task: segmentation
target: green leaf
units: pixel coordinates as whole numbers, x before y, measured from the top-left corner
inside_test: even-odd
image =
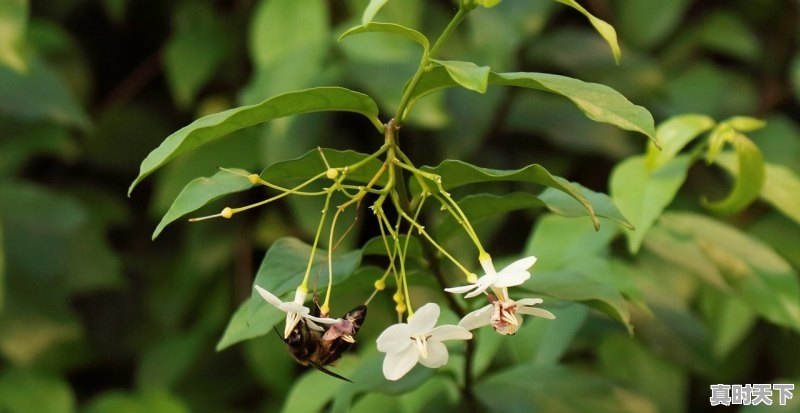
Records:
[[[152,240],[156,238],[166,226],[179,218],[200,208],[209,203],[226,195],[248,189],[253,186],[247,178],[248,171],[235,169],[230,171],[219,171],[210,178],[202,177],[196,178],[186,185],[159,223],[152,236]],[[233,173],[235,171],[242,174]]]
[[[75,399],[68,384],[61,379],[30,371],[7,369],[0,376],[0,410],[4,413],[27,413],[31,412],[42,413],[70,413],[75,412]]]
[[[135,393],[109,392],[103,394],[91,402],[83,411],[85,413],[138,413],[142,412],[157,413],[189,413],[188,408],[178,399],[166,392],[151,392]]]
[[[8,67],[0,66],[0,113],[24,120],[46,120],[87,130],[90,124],[88,115],[58,73],[39,59],[34,58],[29,61],[28,70],[24,73],[18,73]]]
[[[574,103],[586,116],[594,121],[611,124],[623,129],[638,132],[648,136],[656,146],[660,146],[656,133],[654,122],[651,114],[643,107],[635,105],[618,92],[607,86],[599,84],[584,82],[580,80],[564,76],[543,73],[521,72],[514,73],[489,73],[489,84],[529,88],[552,93],[566,97]],[[417,86],[410,100],[410,106],[418,99],[440,89],[458,86],[443,67],[435,67],[424,75]]]
[[[225,34],[220,26],[219,22],[210,7],[191,3],[183,7],[177,14],[175,30],[165,46],[164,55],[165,74],[172,93],[179,107],[187,107],[194,99],[198,92],[212,77],[222,63],[226,53],[227,45],[225,41]]]
[[[406,38],[418,43],[423,47],[425,56],[427,56],[430,45],[429,40],[421,33],[415,30],[398,24],[390,23],[383,23],[374,22],[370,23],[352,27],[339,36],[339,42],[350,36],[357,34],[378,32],[395,34]]]
[[[516,360],[523,363],[531,363],[535,365],[556,365],[566,353],[575,337],[588,318],[589,312],[588,307],[581,305],[571,305],[564,308],[553,308],[549,309],[556,315],[557,322],[536,317],[527,317],[522,327],[517,332],[514,340],[510,340],[509,344]]]
[[[617,36],[616,32],[612,26],[606,22],[594,16],[574,0],[554,0],[571,7],[575,9],[587,17],[592,25],[605,40],[611,49],[617,64],[619,64],[621,56],[621,51],[617,40]]]
[[[312,368],[301,376],[294,384],[286,397],[286,400],[281,411],[286,413],[307,412],[320,412],[335,397],[341,392],[342,388],[348,386],[348,383],[318,372]],[[347,354],[337,363],[336,370],[337,374],[350,378],[355,370],[360,367],[360,360],[353,356]],[[312,393],[314,397],[309,397]]]
[[[25,38],[28,20],[29,8],[28,0],[4,0],[0,5],[0,40],[0,64],[3,64],[21,73],[27,71],[27,65],[23,51],[23,45]]]
[[[733,189],[726,198],[718,201],[710,202],[704,199],[703,203],[711,210],[718,213],[729,214],[737,213],[745,208],[757,198],[761,192],[765,179],[764,159],[759,149],[752,141],[741,134],[737,134],[732,142],[738,157],[737,179]]]
[[[230,320],[221,338],[216,346],[216,351],[221,351],[239,342],[262,336],[270,333],[275,325],[285,319],[285,313],[270,305],[263,305],[251,313],[251,298],[247,298],[239,307]],[[258,297],[258,300],[263,301],[262,297]]]
[[[371,0],[367,6],[364,11],[362,18],[362,24],[365,25],[369,24],[373,20],[375,16],[378,12],[389,0]]]
[[[378,236],[370,239],[362,246],[362,255],[366,256],[371,255],[388,256],[382,236]],[[408,240],[409,244],[406,256],[408,258],[415,257],[420,258],[424,257],[424,252],[423,247],[418,238],[413,236]],[[406,235],[399,235],[398,238],[399,245],[404,246],[406,241]],[[387,233],[388,239],[388,243],[390,250],[393,249],[394,241]]]
[[[578,183],[573,182],[572,186],[578,189],[581,193],[591,204],[597,216],[610,219],[633,231],[634,227],[621,212],[610,197],[604,193],[596,192],[584,187]],[[576,217],[585,216],[587,211],[582,206],[579,202],[564,193],[553,188],[548,188],[539,195],[539,197],[551,212],[568,217]]]
[[[616,166],[611,175],[610,182],[611,195],[614,202],[634,226],[636,230],[625,230],[629,251],[634,254],[638,251],[647,232],[663,211],[672,201],[685,180],[692,161],[691,157],[687,155],[680,155],[654,171],[648,169],[645,157],[641,156],[636,156],[629,158]]]
[[[502,195],[486,194],[481,194],[469,195],[458,201],[459,206],[473,224],[487,218],[517,210],[525,209],[542,208],[547,205],[538,197],[531,194],[519,192]],[[436,229],[436,238],[442,241],[446,240],[453,236],[462,227],[450,213],[446,217]],[[576,201],[580,212],[585,214],[585,209]],[[568,199],[572,199],[565,195]]]
[[[765,175],[763,187],[759,196],[772,205],[785,215],[800,224],[800,178],[790,169],[782,165],[767,163],[765,165]],[[722,153],[716,158],[716,162],[734,176],[738,176],[738,169],[734,155],[730,153]]]
[[[732,126],[736,130],[740,132],[752,132],[763,128],[766,126],[766,122],[764,120],[757,118],[745,116],[735,116],[724,121]]]
[[[310,246],[295,238],[282,238],[275,242],[267,252],[256,275],[255,284],[267,290],[276,296],[280,297],[287,292],[294,291],[301,283],[304,277],[311,252]],[[361,261],[362,254],[360,249],[342,254],[334,254],[332,262],[333,272],[333,286],[348,279],[357,269]],[[322,289],[328,286],[328,255],[326,251],[317,249],[314,255],[310,272],[309,285]],[[253,288],[250,313],[254,314],[265,306],[271,307]]]
[[[701,307],[713,336],[713,353],[720,360],[726,359],[735,348],[749,335],[757,320],[755,312],[738,297],[727,294],[722,294],[713,291],[709,291],[702,296]]]
[[[644,240],[644,245],[647,250],[655,254],[665,261],[675,265],[697,275],[708,284],[721,291],[729,291],[729,286],[718,269],[697,244],[693,239],[679,236],[656,225],[649,230]]]
[[[308,53],[310,48],[315,55],[319,49],[326,47],[329,41],[328,14],[325,2],[318,0],[261,0],[255,9],[250,25],[249,42],[251,58],[258,67],[265,67],[276,64],[285,59],[290,59],[299,52]]]
[[[186,374],[199,355],[205,344],[202,336],[198,334],[184,333],[164,336],[144,352],[139,362],[136,377],[138,388],[147,391],[165,390],[174,387]]]
[[[708,116],[695,114],[687,114],[675,116],[661,123],[658,127],[656,133],[661,145],[661,149],[656,148],[652,143],[648,145],[647,154],[647,165],[650,170],[655,170],[662,166],[675,157],[686,145],[699,136],[713,127],[716,122]]]
[[[656,409],[648,400],[634,393],[616,386],[606,378],[576,369],[575,370],[560,366],[544,366],[520,365],[496,374],[477,384],[476,393],[480,401],[494,412],[548,412],[571,413],[656,413]]]
[[[266,168],[260,175],[263,180],[274,183],[296,180],[305,180],[327,170],[328,167],[318,149],[313,149],[300,157],[276,163]],[[365,162],[359,169],[349,169],[346,180],[359,183],[368,183],[381,167],[382,163],[376,159],[365,161],[369,155],[350,150],[341,151],[324,148],[322,152],[330,167],[339,168],[349,166],[361,162]],[[384,174],[376,183],[385,184],[387,178]]]
[[[565,179],[551,175],[544,167],[535,164],[516,170],[498,170],[478,167],[458,160],[446,160],[435,167],[422,167],[423,170],[441,176],[443,187],[448,190],[469,184],[508,181],[533,183],[550,187],[564,192],[575,199],[584,207],[591,218],[595,228],[599,228],[600,223],[591,204],[578,189]]]
[[[722,223],[700,215],[688,213],[665,213],[660,220],[661,226],[682,236],[693,238],[698,245],[726,276],[729,283],[743,300],[753,309],[770,321],[800,331],[800,287],[797,274],[788,263],[764,243],[736,229]]]
[[[5,252],[3,235],[3,231],[2,220],[0,220],[0,313],[2,313],[4,305],[5,291]]]
[[[489,66],[479,66],[472,62],[432,60],[444,67],[455,82],[467,89],[475,91],[479,93],[485,93],[488,86],[488,81],[490,70]]]
[[[617,4],[615,17],[619,19],[617,25],[625,42],[639,49],[649,49],[656,46],[671,34],[681,23],[690,3],[688,0],[673,0],[669,1],[655,0],[623,0]]]
[[[705,157],[708,164],[713,163],[716,157],[723,148],[726,143],[732,142],[736,137],[736,130],[732,127],[730,123],[722,122],[715,127],[709,135],[708,142],[708,149]]]
[[[182,128],[165,139],[160,146],[152,151],[141,164],[139,174],[129,188],[129,194],[137,184],[157,169],[178,156],[206,143],[220,138],[234,131],[256,124],[275,119],[298,114],[323,111],[346,111],[358,113],[368,117],[379,130],[383,128],[377,117],[378,109],[374,101],[366,95],[339,87],[318,87],[279,95],[254,105],[239,107],[203,117]]]

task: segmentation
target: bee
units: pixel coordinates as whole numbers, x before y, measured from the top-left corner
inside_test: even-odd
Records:
[[[339,322],[328,326],[321,332],[310,329],[305,319],[301,319],[286,338],[280,337],[288,346],[290,354],[299,364],[316,368],[324,373],[345,381],[350,380],[329,370],[325,366],[329,365],[340,359],[343,353],[351,349],[355,343],[355,337],[366,317],[367,309],[366,305],[360,305],[344,315]]]

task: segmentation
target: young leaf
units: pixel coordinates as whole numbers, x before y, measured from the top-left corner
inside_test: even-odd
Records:
[[[273,97],[258,104],[231,109],[200,118],[169,136],[145,158],[141,165],[139,174],[129,188],[129,195],[135,186],[154,171],[176,157],[208,142],[218,139],[236,130],[259,123],[288,116],[312,112],[327,111],[345,111],[359,113],[367,117],[380,131],[383,127],[377,116],[378,110],[376,103],[366,95],[340,87],[318,87],[295,92],[291,92]]]
[[[186,185],[170,207],[157,226],[151,238],[156,238],[166,226],[181,217],[196,210],[213,201],[231,193],[240,192],[253,187],[247,177],[248,172],[241,170],[232,170],[241,173],[239,174],[228,171],[219,171],[210,178],[202,177],[196,178]]]
[[[729,214],[735,213],[741,211],[756,199],[759,195],[763,186],[765,177],[764,159],[758,147],[751,141],[743,135],[736,134],[733,143],[738,159],[737,178],[732,192],[724,199],[714,202],[703,201],[706,207],[718,213]]]
[[[304,277],[311,252],[310,246],[295,238],[282,238],[275,242],[267,252],[258,270],[254,284],[262,287],[279,297],[288,292],[293,291],[299,286]],[[360,249],[343,254],[333,254],[333,284],[335,285],[345,281],[355,272],[361,261],[362,254]],[[314,285],[318,288],[325,288],[328,284],[328,256],[326,251],[317,248],[314,255],[310,275],[310,285]],[[251,316],[257,313],[263,306],[270,306],[253,288],[250,309]]]
[[[612,26],[606,22],[594,16],[574,0],[554,0],[571,7],[577,10],[585,16],[586,16],[592,25],[606,41],[611,49],[617,64],[619,64],[621,55],[621,51],[617,40],[617,36],[616,32]]]
[[[708,148],[705,157],[706,161],[709,165],[713,163],[716,157],[723,148],[725,144],[733,141],[736,136],[736,130],[729,124],[731,123],[722,122],[715,127],[710,134],[708,140]]]
[[[753,309],[770,321],[800,331],[800,285],[797,274],[788,263],[764,243],[735,228],[698,214],[673,212],[664,214],[659,222],[661,226],[681,236],[693,238],[697,244],[727,277],[728,281],[741,298]]]
[[[490,71],[489,66],[478,66],[473,62],[454,61],[432,60],[443,66],[447,71],[453,80],[465,88],[480,93],[485,93],[488,85],[488,78]]]
[[[552,93],[563,96],[569,99],[588,117],[594,121],[611,124],[623,129],[638,132],[648,136],[656,146],[660,147],[652,116],[645,108],[633,104],[617,91],[605,85],[590,83],[564,76],[542,73],[518,72],[516,73],[490,73],[488,83],[494,85],[502,85],[529,88]],[[421,78],[410,100],[409,109],[416,100],[433,92],[458,85],[444,67],[435,67]]]
[[[648,145],[647,154],[647,165],[650,170],[655,170],[662,166],[672,159],[688,144],[703,133],[709,130],[715,125],[715,121],[708,116],[695,114],[688,114],[673,117],[661,123],[657,129],[656,134],[662,146],[660,150],[653,145],[652,143]]]
[[[634,254],[638,251],[647,232],[663,211],[672,201],[685,180],[692,161],[691,157],[687,155],[680,155],[654,171],[647,169],[646,160],[642,155],[629,158],[616,166],[611,175],[609,184],[613,201],[634,226],[636,230],[625,230],[629,251]]]
[[[27,71],[27,64],[21,50],[25,37],[27,25],[29,9],[29,0],[5,0],[0,5],[0,25],[3,34],[0,38],[0,64],[4,64],[20,73]]]
[[[756,118],[745,116],[737,116],[726,120],[725,122],[730,124],[734,129],[740,132],[752,132],[763,128],[767,124],[764,120]]]
[[[398,24],[390,23],[383,23],[373,22],[350,28],[341,35],[338,40],[341,41],[350,36],[357,34],[375,32],[379,32],[395,34],[406,38],[418,43],[423,47],[425,56],[426,56],[430,47],[429,40],[421,33],[415,30]]]
[[[759,196],[772,205],[788,217],[800,224],[800,178],[790,169],[782,165],[765,163],[765,178],[763,187]],[[734,155],[726,152],[718,156],[716,160],[717,164],[723,166],[727,171],[735,176],[739,173]]]
[[[565,179],[551,175],[544,167],[535,164],[516,170],[498,170],[478,167],[458,160],[446,160],[436,167],[422,167],[423,170],[440,176],[445,189],[450,189],[469,184],[504,181],[527,182],[551,187],[564,192],[579,202],[587,211],[595,228],[599,228],[600,223],[591,204],[578,189]]]
[[[369,24],[373,20],[375,16],[378,12],[389,0],[371,0],[367,6],[364,11],[362,18],[362,24],[365,25]]]

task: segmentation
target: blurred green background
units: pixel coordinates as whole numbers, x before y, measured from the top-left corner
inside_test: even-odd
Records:
[[[126,198],[125,193],[144,156],[172,132],[200,116],[293,90],[318,85],[342,85],[373,95],[387,114],[398,105],[401,87],[417,66],[417,46],[384,36],[361,36],[338,44],[335,37],[359,21],[366,1],[278,0],[182,1],[124,0],[1,0],[0,9],[0,413],[252,412],[311,411],[325,405],[342,384],[293,363],[279,340],[271,334],[216,353],[214,349],[232,313],[250,293],[253,277],[265,250],[281,236],[310,240],[318,218],[318,206],[290,199],[228,220],[173,224],[154,242],[150,238],[155,225],[184,185],[197,176],[212,176],[220,166],[256,170],[321,146],[372,152],[382,143],[369,124],[349,115],[308,115],[248,129],[177,159]],[[548,0],[505,0],[496,8],[473,12],[443,53],[445,58],[476,61],[498,71],[548,71],[606,84],[650,110],[658,123],[676,114],[699,113],[721,120],[736,114],[766,118],[767,127],[750,135],[770,162],[800,173],[800,2],[774,0],[584,0],[587,9],[616,26],[623,49],[622,64],[615,65],[607,46],[578,13]],[[606,387],[555,367],[521,378],[553,383],[552,396],[584,400],[570,408],[542,401],[521,390],[517,404],[483,407],[505,411],[529,411],[529,399],[543,411],[619,411],[604,402],[609,392],[636,392],[634,411],[708,411],[709,384],[795,382],[800,378],[799,334],[756,317],[747,307],[723,294],[710,293],[689,271],[645,250],[631,267],[644,279],[642,302],[670,302],[654,318],[634,311],[634,338],[608,318],[577,306],[560,313],[558,361],[618,387]],[[643,137],[590,121],[560,97],[495,87],[483,95],[457,89],[421,100],[401,141],[417,164],[433,164],[452,156],[483,166],[509,169],[535,163],[596,191],[606,192],[610,171],[621,159],[644,150]],[[759,202],[736,216],[722,218],[775,249],[797,271],[800,266],[800,225]],[[455,12],[452,1],[393,0],[376,19],[401,23],[434,36]],[[515,212],[480,229],[499,253],[518,255],[538,218],[535,213]],[[699,211],[698,198],[722,198],[731,182],[720,169],[697,164],[672,206]],[[384,411],[419,411],[440,393],[434,412],[458,407],[457,389],[437,376]],[[494,365],[485,360],[484,374],[527,361],[540,343],[533,322]],[[366,348],[390,318],[390,300],[363,335]],[[209,211],[262,199],[263,195],[252,191],[214,205]],[[391,397],[376,393],[357,402],[353,410],[367,411]],[[352,247],[375,235],[374,228],[363,227],[349,239]],[[623,260],[631,259],[618,239],[611,248]],[[346,371],[358,362],[347,358],[341,368]],[[800,411],[798,404],[778,411]]]

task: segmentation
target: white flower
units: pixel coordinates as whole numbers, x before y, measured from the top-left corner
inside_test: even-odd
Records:
[[[486,274],[476,280],[474,284],[470,284],[465,286],[446,288],[445,291],[453,293],[468,293],[464,296],[470,298],[481,294],[491,287],[500,289],[512,286],[520,285],[531,277],[531,273],[527,270],[532,267],[537,260],[535,256],[528,257],[515,261],[500,271],[496,272],[491,259],[488,254],[480,257],[480,262]]]
[[[487,325],[491,324],[495,331],[503,335],[513,335],[522,324],[522,318],[519,314],[526,314],[548,319],[556,319],[555,315],[546,310],[533,307],[543,302],[542,298],[526,298],[516,301],[510,299],[500,300],[490,296],[491,304],[474,311],[464,316],[458,325],[469,330],[472,330]]]
[[[334,324],[342,320],[339,319],[323,318],[310,316],[310,308],[303,306],[308,292],[303,288],[297,288],[294,301],[282,302],[279,298],[260,286],[256,285],[255,288],[262,298],[280,310],[287,313],[284,334],[284,338],[287,338],[296,325],[305,317],[308,327],[319,332],[325,330],[314,323],[330,324]]]
[[[409,319],[407,323],[399,323],[389,327],[377,338],[377,346],[379,351],[387,353],[383,365],[384,376],[389,380],[398,380],[411,370],[418,363],[430,368],[437,368],[446,364],[449,357],[448,351],[442,341],[449,340],[467,340],[472,338],[472,334],[465,328],[453,325],[444,325],[435,327],[439,317],[440,309],[436,303],[429,303],[419,308]]]

